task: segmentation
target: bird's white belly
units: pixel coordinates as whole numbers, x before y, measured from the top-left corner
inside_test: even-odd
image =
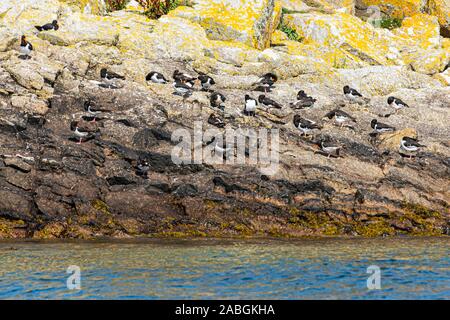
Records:
[[[347,119],[346,117],[340,116],[336,116],[335,118],[336,122],[341,123],[345,122]]]
[[[86,132],[81,132],[77,130],[75,130],[75,134],[80,137],[85,137],[89,134]]]
[[[398,104],[394,102],[393,105],[395,109],[400,109],[404,107],[402,104]]]
[[[20,50],[21,54],[25,55],[29,55],[31,52],[31,50],[27,47],[29,46],[22,47],[21,45]]]
[[[165,83],[165,82],[162,78],[158,78],[158,75],[156,74],[152,76],[151,79],[153,82],[158,83]]]
[[[339,147],[324,147],[322,148],[323,150],[324,151],[328,153],[331,153],[337,151],[338,148],[339,150]]]
[[[300,124],[298,127],[299,130],[306,134],[310,132],[312,130],[306,127],[302,127]]]
[[[249,102],[247,102],[246,107],[246,111],[252,112],[256,110],[256,103],[253,101]]]
[[[410,152],[414,152],[418,150],[419,148],[415,146],[406,146],[402,141],[402,145],[401,143],[403,149]]]
[[[179,93],[184,94],[188,92],[189,90],[185,88],[181,87],[176,87],[175,90]]]

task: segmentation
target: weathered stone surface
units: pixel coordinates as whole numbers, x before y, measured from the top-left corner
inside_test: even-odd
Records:
[[[441,27],[442,35],[448,37],[450,34],[450,4],[449,0],[432,0],[428,1],[424,0],[408,0],[404,1],[392,0],[357,0],[357,4],[358,8],[363,9],[372,6],[378,7],[383,15],[402,19],[406,17],[410,17],[425,12],[437,17]]]
[[[70,6],[75,8],[86,14],[90,14],[101,15],[106,13],[106,9],[105,0],[58,0],[58,1],[69,4]]]
[[[35,95],[30,95],[26,96],[12,96],[11,99],[11,103],[13,107],[23,112],[34,114],[37,114],[44,115],[48,112],[48,107],[46,102],[38,99]]]
[[[378,7],[382,13],[388,16],[393,17],[402,18],[407,17],[423,12],[426,6],[427,2],[426,0],[357,0],[358,7],[362,7],[374,6]]]
[[[179,7],[170,14],[189,19],[198,23],[204,28],[209,39],[227,41],[238,41],[254,47],[258,49],[263,49],[269,47],[271,35],[277,26],[281,12],[281,7],[280,2],[273,0],[258,0],[244,1],[222,0],[198,0],[193,8],[185,7]]]
[[[157,20],[150,20],[131,4],[127,9],[100,16],[84,13],[86,0],[69,6],[65,1],[23,1],[23,12],[17,1],[6,0],[0,6],[0,238],[74,238],[150,236],[227,236],[272,235],[284,236],[351,235],[374,236],[402,234],[440,235],[449,218],[449,110],[448,54],[450,42],[440,36],[437,17],[418,13],[404,20],[402,27],[392,31],[376,28],[347,13],[352,1],[306,0],[307,14],[286,14],[285,18],[303,39],[292,41],[280,30],[273,31],[279,10],[277,1],[270,18],[257,0],[250,21],[233,9],[222,17],[214,11],[223,1],[198,1],[199,11],[181,8]],[[267,168],[252,164],[175,164],[170,157],[177,141],[172,141],[172,134],[180,129],[189,131],[201,121],[204,129],[217,128],[207,121],[213,113],[224,120],[228,129],[279,129],[279,168],[269,176]],[[213,88],[226,96],[224,110],[210,107],[210,94],[196,84],[192,96],[185,98],[173,95],[173,86],[146,82],[144,77],[151,71],[162,72],[169,81],[175,69],[195,75],[205,71],[216,80]],[[266,72],[275,72],[279,79],[267,96],[281,104],[280,109],[260,105],[254,118],[243,115],[245,93],[257,98],[262,92],[254,91],[254,83]],[[400,156],[398,149],[401,135],[416,136],[424,146],[413,160]],[[341,108],[356,118],[353,124],[341,127],[323,117],[334,108]],[[296,114],[317,122],[320,128],[307,137],[302,136],[292,121]],[[318,148],[320,140],[328,136],[344,147],[340,157],[327,157]],[[123,75],[116,90],[99,86],[101,67]],[[290,108],[300,90],[317,99],[313,107],[299,111]],[[18,41],[24,32],[35,48],[29,60],[18,59]],[[93,134],[91,140],[78,145],[70,126],[73,120]],[[370,126],[372,119],[395,126],[397,132],[374,136]],[[56,17],[60,20],[61,30],[37,33],[33,25],[49,22]],[[355,103],[346,99],[341,89],[345,84],[357,89],[366,97]],[[104,110],[93,123],[83,108],[88,99]],[[403,99],[410,107],[395,112],[386,100],[391,95]],[[421,217],[425,211],[433,218]]]
[[[427,74],[435,74],[440,72],[450,60],[450,51],[445,46],[439,31],[439,26],[437,18],[426,14],[418,14],[404,20],[401,28],[396,29],[392,32],[378,28],[374,28],[371,24],[364,22],[353,16],[346,14],[324,14],[310,13],[308,14],[289,14],[284,16],[284,23],[295,29],[300,36],[304,38],[303,44],[299,44],[291,41],[280,41],[287,46],[289,54],[298,54],[305,51],[315,57],[322,59],[332,66],[338,68],[352,68],[373,65],[411,65],[416,71]]]
[[[429,12],[433,15],[437,16],[439,20],[439,22],[442,28],[442,35],[447,36],[445,37],[450,37],[450,1],[448,0],[432,0],[428,1]]]

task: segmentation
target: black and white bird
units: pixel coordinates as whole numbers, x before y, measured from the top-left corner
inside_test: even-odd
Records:
[[[328,138],[324,138],[326,139],[322,139],[319,141],[319,145],[322,151],[329,157],[333,155],[337,157],[341,156],[340,155],[340,151],[343,147],[337,143]]]
[[[89,137],[90,137],[90,132],[87,130],[83,128],[79,127],[78,123],[77,121],[73,121],[71,124],[71,130],[75,132],[74,133],[75,136],[78,140],[77,144],[80,144]]]
[[[125,77],[116,73],[109,71],[105,68],[102,68],[100,72],[100,75],[102,79],[109,82],[112,81],[117,80],[115,79],[125,80]]]
[[[216,83],[213,78],[205,74],[201,74],[198,78],[199,82],[200,81],[202,88],[202,90],[207,91],[209,91],[212,86],[216,84]]]
[[[213,92],[210,97],[210,101],[211,107],[216,108],[217,108],[223,111],[225,108],[224,104],[226,100],[226,97],[222,94],[218,92]]]
[[[314,104],[316,101],[316,99],[307,95],[303,90],[300,90],[297,95],[297,100],[295,103],[291,103],[291,107],[295,109],[300,109],[311,108]]]
[[[57,20],[54,20],[50,23],[48,23],[44,25],[40,26],[35,26],[35,28],[39,31],[44,31],[55,30],[55,31],[59,29],[59,26]]]
[[[212,137],[212,138],[202,144],[205,146],[209,146],[214,145],[214,146],[211,150],[211,154],[218,155],[219,155],[225,159],[229,158],[233,150],[233,147],[229,146],[227,146],[225,139],[219,139],[215,136]]]
[[[282,105],[272,99],[269,98],[264,95],[260,95],[258,98],[258,102],[270,108],[274,108],[281,109],[282,107]]]
[[[223,128],[225,127],[225,123],[222,117],[219,116],[213,113],[209,116],[207,123],[208,122],[210,124],[219,128]]]
[[[392,107],[396,110],[398,110],[404,108],[409,108],[409,105],[402,101],[401,99],[390,96],[387,101],[388,105]]]
[[[250,116],[254,116],[256,115],[256,111],[258,104],[257,100],[255,99],[254,99],[247,94],[246,96],[245,94],[245,103],[244,114]]]
[[[183,84],[189,83],[192,88],[195,82],[196,78],[196,77],[193,76],[189,74],[180,72],[179,70],[175,70],[173,74],[173,78],[175,81],[176,82],[185,83]]]
[[[98,117],[101,113],[110,112],[111,112],[111,110],[105,109],[100,108],[96,106],[95,105],[92,100],[86,100],[84,104],[84,109],[92,118],[93,119],[92,122],[96,122],[96,121]]]
[[[379,123],[377,119],[373,119],[371,122],[371,126],[374,130],[375,132],[379,133],[392,132],[396,130],[396,128],[380,122]]]
[[[148,73],[146,77],[146,81],[160,84],[164,84],[168,83],[168,81],[164,76],[164,75],[158,72],[157,72],[151,71],[153,72]]]
[[[294,126],[299,129],[302,133],[302,135],[303,135],[307,136],[312,130],[316,129],[320,129],[320,127],[314,121],[304,118],[303,118],[299,115],[295,115],[293,119]]]
[[[336,123],[342,126],[347,122],[350,121],[356,122],[356,119],[345,112],[339,109],[334,109],[326,114],[325,117],[329,119],[333,119],[334,118]]]
[[[403,152],[411,158],[414,154],[415,155],[420,149],[421,148],[426,146],[420,144],[417,139],[416,139],[409,137],[403,137],[400,143],[400,152]]]
[[[268,73],[264,75],[253,84],[256,88],[255,90],[259,91],[270,92],[270,91],[275,83],[276,82],[278,81],[278,77],[273,73]]]
[[[25,58],[30,58],[30,55],[33,50],[33,47],[31,43],[26,40],[26,36],[24,35],[21,37],[20,52],[24,57]]]
[[[343,87],[344,94],[347,98],[351,100],[355,100],[359,98],[363,98],[363,97],[357,90],[352,88],[347,85]]]
[[[176,81],[173,85],[174,85],[175,92],[174,93],[183,97],[184,98],[186,98],[192,95],[193,89],[192,87],[185,83],[180,82]]]
[[[150,166],[147,160],[141,159],[139,159],[135,167],[135,172],[136,174],[144,179],[148,179],[148,173],[150,170]]]

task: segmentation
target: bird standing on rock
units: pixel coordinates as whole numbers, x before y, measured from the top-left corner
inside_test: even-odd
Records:
[[[312,130],[321,128],[314,121],[304,118],[303,118],[299,115],[295,115],[293,121],[295,127],[299,129],[302,133],[302,135],[303,135],[307,136]]]
[[[260,95],[258,98],[258,102],[264,105],[269,107],[269,108],[273,107],[274,108],[281,109],[282,107],[282,105],[272,99],[269,98],[264,95]]]
[[[209,91],[211,87],[215,84],[216,84],[213,78],[205,74],[201,74],[198,78],[199,82],[200,81],[202,88],[202,90],[207,91]]]
[[[176,81],[174,84],[174,88],[175,90],[174,94],[176,94],[181,96],[184,98],[186,98],[192,95],[192,87],[184,83]]]
[[[318,143],[321,149],[328,157],[328,158],[333,155],[337,157],[341,156],[340,155],[340,150],[344,147],[342,146],[341,146],[335,142],[328,138],[327,138],[320,140],[319,143]]]
[[[310,108],[313,106],[316,101],[316,99],[307,95],[303,90],[300,90],[297,95],[297,100],[295,103],[291,103],[291,107],[295,109],[299,109]]]
[[[265,93],[270,92],[274,84],[278,79],[278,77],[273,73],[268,73],[264,75],[263,75],[258,81],[253,84],[254,85],[258,87],[254,90],[260,91],[264,91]]]
[[[335,118],[335,122],[341,126],[342,127],[343,126],[345,122],[350,121],[356,122],[356,119],[351,116],[347,113],[339,109],[334,109],[326,114],[325,117],[329,119]]]
[[[33,47],[31,43],[26,40],[26,36],[22,34],[20,48],[20,52],[24,57],[25,59],[29,59],[31,58],[30,55],[33,49]]]
[[[426,146],[420,144],[417,139],[416,139],[409,137],[403,137],[400,143],[400,153],[404,153],[403,152],[411,158],[414,154],[415,155],[420,149],[421,148]]]
[[[40,26],[35,26],[35,28],[39,31],[46,31],[53,30],[57,31],[59,28],[59,26],[57,20],[53,20],[52,23],[48,23],[44,25]]]
[[[71,130],[74,131],[75,136],[78,140],[77,144],[81,144],[83,140],[88,138],[90,134],[89,131],[83,128],[79,127],[79,125],[77,121],[73,121],[71,124]]]
[[[99,85],[99,87],[109,89],[118,89],[121,87],[116,84],[116,80],[125,80],[125,77],[116,73],[109,71],[105,68],[102,68],[100,72],[100,76],[102,80],[103,81],[99,83],[95,81],[92,81]]]
[[[148,179],[148,171],[150,171],[150,166],[147,160],[141,159],[139,159],[135,168],[136,168],[135,174],[145,179]]]
[[[374,130],[375,132],[380,133],[388,132],[392,132],[396,130],[395,127],[390,126],[386,124],[380,123],[377,119],[373,119],[371,122],[371,126]]]
[[[363,97],[357,90],[352,88],[347,85],[343,87],[344,95],[351,100],[356,100],[357,98],[361,98]]]
[[[409,108],[409,106],[404,102],[400,99],[396,98],[392,96],[390,97],[388,97],[387,104],[392,107],[396,110],[398,110],[404,108]]]
[[[195,82],[196,78],[196,77],[190,75],[186,73],[183,73],[178,70],[175,70],[173,74],[173,79],[177,82],[187,84],[189,84],[192,88]]]
[[[84,103],[84,110],[93,118],[92,122],[96,122],[96,120],[99,114],[106,112],[111,112],[111,110],[99,108],[95,106],[93,102],[90,100],[89,100]]]
[[[245,94],[245,103],[244,114],[251,116],[255,116],[256,114],[256,109],[258,104],[257,100],[256,100],[252,98],[247,94],[246,96]]]
[[[109,71],[105,68],[102,68],[100,72],[100,74],[101,78],[108,81],[112,81],[116,79],[125,80],[125,77],[116,73]]]
[[[156,72],[153,71],[153,72],[148,73],[146,77],[146,81],[150,81],[154,83],[164,84],[168,83],[168,81],[164,76],[163,74]]]

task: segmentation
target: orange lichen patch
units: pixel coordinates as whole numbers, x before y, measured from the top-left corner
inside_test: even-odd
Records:
[[[234,41],[241,42],[258,49],[264,49],[270,45],[270,37],[277,26],[281,15],[281,2],[271,0],[255,1],[244,1],[216,0],[214,1],[199,1],[194,8],[184,7],[178,7],[168,15],[182,17],[197,22],[206,30],[208,38],[213,40]]]
[[[361,0],[362,4],[368,6],[376,6],[380,8],[381,12],[393,17],[400,18],[411,16],[415,14],[420,13],[425,6],[427,1],[421,0]]]
[[[447,37],[450,36],[450,0],[429,0],[428,3],[429,11],[432,15],[437,16],[440,24],[444,30],[444,34],[445,32]]]
[[[440,35],[440,29],[438,21],[436,17],[425,14],[418,14],[411,17],[407,18],[403,20],[401,28],[395,29],[393,32],[394,34],[407,41],[414,41],[420,48],[427,49],[433,49],[440,48],[441,44]]]
[[[378,65],[376,64],[388,65],[392,63],[386,57],[389,52],[389,47],[384,34],[370,25],[351,15],[342,13],[332,14],[334,15],[314,14],[302,14],[286,15],[284,21],[288,25],[296,30],[299,35],[304,39],[304,44],[311,44],[316,47],[330,57],[334,55],[343,57],[345,54],[339,51],[345,51],[356,62],[362,61],[369,65]]]

